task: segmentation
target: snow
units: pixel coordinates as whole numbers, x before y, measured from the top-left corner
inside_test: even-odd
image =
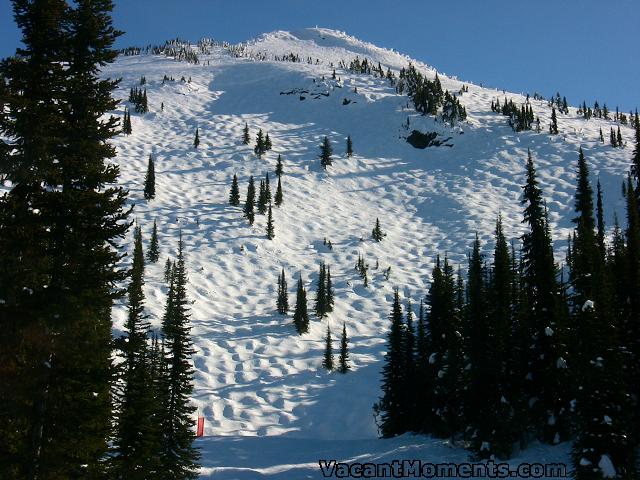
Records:
[[[546,328],[545,326],[545,335],[551,337],[549,336],[553,336],[554,332],[553,329],[547,326]]]
[[[594,308],[594,302],[591,300],[586,300],[582,307],[582,311],[591,310],[595,309]]]
[[[506,94],[439,74],[443,87],[457,93],[464,83],[470,90],[459,97],[469,116],[459,131],[415,113],[384,79],[337,70],[340,82],[330,80],[334,63],[366,57],[396,71],[408,65],[410,58],[328,29],[309,29],[293,32],[271,32],[245,44],[248,55],[266,55],[267,61],[231,57],[225,48],[215,47],[197,66],[154,55],[123,57],[105,68],[104,75],[123,79],[115,95],[123,100],[145,75],[150,113],[131,115],[133,134],[114,139],[121,175],[147,246],[154,218],[158,223],[161,256],[158,264],[148,264],[145,273],[146,308],[154,328],[159,328],[167,290],[162,277],[167,255],[175,258],[179,231],[183,235],[188,270],[195,372],[194,403],[205,418],[205,436],[195,442],[203,450],[201,478],[232,479],[320,478],[319,458],[380,462],[406,458],[464,462],[469,452],[428,437],[407,435],[380,441],[371,408],[379,397],[389,311],[395,285],[416,302],[425,295],[436,254],[447,253],[452,264],[464,266],[476,232],[486,249],[492,248],[495,221],[500,211],[508,238],[523,234],[520,200],[528,147],[532,150],[548,207],[558,260],[562,259],[571,224],[578,147],[582,146],[593,175],[598,175],[603,186],[607,225],[624,207],[618,186],[629,164],[630,148],[616,149],[598,142],[599,127],[607,132],[613,122],[597,119],[582,121],[573,109],[558,119],[562,135],[530,132],[514,133],[503,116],[490,112],[490,101]],[[289,317],[275,314],[277,275],[284,267],[292,304],[298,275],[302,273],[312,306],[319,262],[330,264],[335,290],[335,307],[328,320],[312,319],[308,335],[296,336]],[[232,175],[237,173],[243,200],[249,175],[259,180],[269,170],[272,194],[276,185],[274,171],[277,155],[282,153],[284,204],[274,210],[275,240],[266,240],[264,216],[258,215],[252,228],[242,216],[241,208],[227,205]],[[347,322],[353,370],[346,375],[328,374],[321,368],[327,320],[333,325]],[[453,148],[414,149],[404,140],[407,117],[413,130],[435,131],[452,139]],[[554,447],[534,445],[510,461],[569,461],[569,446],[562,444]],[[258,127],[269,133],[274,149],[258,160],[241,141],[245,121],[249,124],[253,144]],[[149,154],[155,155],[156,199],[147,203],[143,198],[143,182]],[[328,134],[334,149],[334,164],[324,173],[318,164],[319,143]],[[114,337],[121,334],[127,312],[123,299],[113,309]],[[369,268],[369,285],[366,289],[354,266],[359,254],[378,269]],[[544,101],[530,101],[544,128],[552,113]],[[321,89],[329,96],[300,98],[279,92]],[[369,240],[377,216],[387,236],[381,243]],[[272,59],[291,52],[301,55],[303,63],[280,62]],[[346,135],[353,138],[355,155],[347,159],[344,154]],[[432,79],[436,70],[421,62],[411,62]],[[196,126],[202,140],[197,151],[191,147]],[[506,93],[518,106],[525,101],[523,95]],[[632,129],[621,125],[623,138],[633,139]],[[323,243],[324,236],[334,244],[331,251]],[[132,250],[132,230],[125,245]],[[165,74],[177,81],[161,83]],[[115,114],[122,117],[124,102]],[[389,281],[383,274],[391,266]],[[561,358],[557,368],[567,367]]]
[[[609,456],[605,454],[606,455],[602,455],[598,465],[601,471],[603,478],[616,478],[617,474],[616,470]]]

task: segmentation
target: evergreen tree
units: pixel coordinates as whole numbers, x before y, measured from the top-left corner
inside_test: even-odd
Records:
[[[117,478],[128,478],[144,480],[151,474],[157,474],[159,468],[158,455],[160,447],[157,425],[154,416],[158,409],[155,399],[152,378],[150,355],[147,343],[149,325],[144,314],[144,261],[141,232],[139,226],[134,233],[135,242],[131,272],[131,279],[128,289],[128,317],[125,325],[126,335],[121,343],[125,361],[119,367],[124,384],[123,391],[119,398],[119,415],[114,443],[113,472]]]
[[[279,314],[287,315],[289,307],[288,302],[288,289],[285,274],[284,267],[278,277],[278,285],[277,306],[277,310]]]
[[[346,153],[347,157],[349,157],[353,156],[353,146],[351,137],[350,134],[347,138],[346,145]]]
[[[266,229],[266,235],[269,240],[273,240],[275,236],[274,224],[273,222],[272,209],[271,204],[269,204],[268,211]]]
[[[264,138],[263,134],[262,129],[260,129],[256,137],[256,144],[254,148],[254,152],[258,158],[262,158],[261,157],[265,152],[266,151]]]
[[[605,236],[606,236],[604,217],[603,200],[603,196],[600,181],[598,178],[597,185],[597,214],[596,218],[597,222],[597,241],[599,253],[600,261],[604,261],[606,256]]]
[[[267,171],[265,181],[265,194],[264,192],[265,198],[265,202],[266,204],[270,204],[272,200],[272,196],[270,186],[270,181],[269,174]]]
[[[372,238],[378,242],[382,241],[383,239],[386,235],[382,230],[380,226],[379,218],[376,218],[376,222],[373,230],[372,231]]]
[[[125,272],[116,269],[121,256],[112,248],[127,230],[124,190],[115,187],[119,169],[108,161],[116,155],[109,139],[118,134],[119,119],[105,115],[118,107],[111,94],[117,82],[98,78],[98,69],[114,60],[116,53],[111,48],[118,33],[111,28],[111,2],[76,1],[71,5],[59,0],[33,2],[13,1],[14,17],[23,39],[16,56],[0,63],[2,111],[0,122],[3,179],[12,187],[0,200],[0,304],[2,384],[0,395],[0,453],[4,478],[60,478],[99,477],[105,468],[104,458],[111,427],[111,305],[119,282],[125,278]]]
[[[527,309],[523,319],[526,336],[530,343],[526,348],[527,356],[527,383],[525,387],[530,408],[531,422],[534,432],[539,439],[549,443],[557,443],[567,439],[569,433],[568,412],[569,414],[568,395],[569,376],[567,371],[566,324],[560,312],[556,274],[551,238],[541,191],[539,187],[532,157],[529,151],[526,169],[526,181],[522,202],[525,207],[524,214],[524,222],[527,226],[527,231],[522,237],[523,286]]]
[[[604,138],[603,134],[602,129],[601,127],[599,131],[600,142],[603,143],[604,143]]]
[[[282,203],[283,199],[283,195],[281,183],[281,178],[279,175],[278,179],[278,183],[276,193],[274,199],[275,205],[279,207]]]
[[[152,155],[149,155],[148,165],[147,172],[145,177],[144,190],[144,198],[147,200],[153,199],[155,196],[155,173],[154,160]]]
[[[199,133],[199,128],[197,127],[196,129],[193,145],[194,148],[198,148],[199,144],[200,144]]]
[[[265,214],[266,212],[268,203],[267,202],[265,181],[261,179],[260,183],[258,199],[257,205],[257,209],[259,214]]]
[[[402,310],[397,287],[394,293],[394,301],[390,317],[391,327],[387,336],[387,350],[385,354],[385,361],[382,371],[382,385],[383,395],[379,402],[382,420],[381,429],[382,436],[388,438],[407,432],[407,413],[404,402],[405,398],[404,392],[406,387],[404,370],[405,362],[404,331],[402,319]]]
[[[330,266],[326,266],[326,312],[333,312],[334,302],[334,294],[331,276]]]
[[[350,369],[349,357],[348,348],[348,340],[346,328],[346,323],[343,323],[343,331],[342,331],[340,352],[338,366],[338,371],[343,374],[348,372]]]
[[[165,264],[164,274],[164,278],[165,282],[169,284],[170,282],[172,267],[172,262],[170,258],[168,257]]]
[[[306,291],[303,285],[302,278],[300,275],[297,288],[296,303],[293,318],[293,322],[297,332],[300,334],[307,333],[308,331],[309,320],[308,316],[307,307]]]
[[[456,305],[456,290],[462,290],[456,288],[453,271],[446,257],[443,264],[438,259],[432,273],[432,281],[427,298],[426,304],[430,307],[428,318],[431,343],[430,347],[429,370],[433,376],[427,380],[432,386],[432,397],[430,414],[433,434],[439,437],[453,439],[455,435],[460,429],[463,416],[463,384],[462,380],[463,359],[460,312]]]
[[[404,326],[404,337],[403,341],[404,349],[404,364],[405,382],[403,392],[407,415],[407,430],[417,430],[415,423],[416,411],[419,407],[419,402],[415,395],[414,389],[416,381],[415,358],[416,351],[415,338],[415,332],[413,322],[413,313],[410,300],[408,300],[406,310],[406,323]]]
[[[332,157],[333,151],[329,140],[327,136],[325,136],[322,143],[320,147],[320,156],[321,166],[326,170],[327,166],[332,165]]]
[[[280,154],[278,154],[277,163],[275,173],[278,177],[282,176],[283,172],[283,166],[282,159]]]
[[[177,260],[173,272],[165,312],[162,323],[162,330],[167,351],[168,373],[168,403],[164,407],[166,411],[166,421],[161,425],[163,441],[161,458],[163,478],[180,479],[193,479],[197,478],[199,452],[192,445],[194,438],[192,415],[196,408],[189,403],[193,388],[193,367],[190,359],[194,352],[190,331],[187,292],[187,278],[182,237],[180,235]]]
[[[578,382],[576,408],[576,428],[577,434],[572,453],[576,479],[604,478],[602,462],[605,457],[613,464],[620,478],[632,478],[635,468],[635,460],[629,438],[630,405],[621,373],[621,363],[618,334],[612,314],[603,258],[600,254],[595,228],[595,220],[593,214],[593,192],[590,185],[588,167],[583,153],[580,148],[578,166],[575,210],[578,215],[574,220],[576,227],[572,253],[571,272],[572,293],[571,301],[574,332],[577,343],[575,363]]]
[[[558,134],[558,128],[556,112],[555,107],[552,107],[551,121],[550,128],[550,134],[555,135],[553,134]]]
[[[159,245],[156,220],[154,219],[153,227],[152,232],[149,249],[147,253],[147,260],[152,263],[157,262],[159,258]]]
[[[255,193],[255,186],[253,176],[250,176],[244,208],[244,215],[252,226],[254,221],[255,215],[254,211]]]
[[[327,333],[325,339],[325,350],[322,365],[326,370],[331,371],[334,369],[334,360],[333,355],[331,334],[329,324],[327,324]]]
[[[232,182],[231,191],[230,189],[229,201],[230,205],[235,206],[239,206],[240,204],[240,196],[237,176],[238,175],[234,174]]]
[[[243,144],[247,145],[250,143],[250,139],[248,123],[246,121],[243,130]]]
[[[325,316],[327,312],[327,303],[326,280],[326,267],[323,261],[322,263],[321,261],[319,269],[319,274],[316,293],[315,312],[318,317],[321,318]]]
[[[270,139],[269,134],[267,133],[264,140],[264,148],[265,152],[271,150],[272,148],[272,143]]]
[[[624,146],[623,140],[621,132],[619,125],[617,128],[617,132],[616,137],[618,147],[623,148]]]

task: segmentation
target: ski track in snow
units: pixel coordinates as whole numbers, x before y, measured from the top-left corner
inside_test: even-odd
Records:
[[[154,327],[159,328],[167,289],[162,278],[166,257],[175,258],[179,230],[183,234],[188,269],[195,372],[194,402],[205,416],[205,437],[196,441],[203,451],[201,478],[238,479],[323,478],[316,462],[321,458],[366,461],[418,458],[428,461],[466,461],[469,452],[428,437],[406,435],[392,440],[378,440],[371,407],[380,395],[379,379],[393,286],[399,286],[404,299],[411,298],[415,310],[426,291],[436,254],[445,255],[464,268],[476,230],[489,256],[496,217],[501,211],[508,237],[522,234],[520,201],[527,147],[532,150],[549,210],[559,262],[570,231],[578,146],[583,146],[594,180],[598,174],[604,190],[607,224],[612,225],[613,212],[624,213],[619,185],[630,162],[631,146],[619,150],[597,142],[600,126],[607,137],[613,121],[579,119],[573,107],[569,115],[558,115],[561,134],[552,138],[546,133],[551,113],[545,102],[531,100],[544,132],[513,133],[504,116],[490,112],[490,101],[505,94],[441,75],[442,87],[456,93],[464,83],[470,87],[460,98],[470,117],[460,128],[451,129],[406,107],[407,96],[398,96],[386,80],[337,70],[341,83],[332,81],[329,62],[350,61],[358,55],[396,70],[408,64],[408,57],[369,45],[335,31],[310,29],[295,33],[273,32],[248,43],[249,50],[271,56],[294,52],[322,60],[320,65],[231,58],[221,47],[201,57],[197,66],[158,56],[121,57],[105,69],[105,75],[123,78],[116,95],[124,100],[145,74],[150,112],[144,115],[131,112],[133,135],[115,138],[121,175],[147,246],[154,218],[158,222],[161,256],[159,263],[146,265],[146,307]],[[280,268],[285,267],[293,309],[298,275],[302,272],[312,310],[319,261],[330,264],[336,295],[334,312],[321,321],[312,316],[309,334],[296,336],[290,319],[275,313],[276,281]],[[274,173],[278,153],[284,160],[284,204],[273,209],[276,237],[272,242],[265,238],[265,216],[259,215],[251,228],[239,208],[227,205],[232,175],[238,173],[242,202],[250,174],[258,181],[269,171],[273,195],[278,181]],[[331,325],[336,350],[343,320],[349,331],[353,371],[346,375],[325,373],[321,367],[327,320]],[[404,141],[407,116],[413,129],[434,130],[452,138],[453,148],[415,149]],[[568,446],[533,446],[510,461],[568,461]],[[156,160],[156,198],[148,203],[143,199],[143,181],[150,152]],[[325,174],[318,162],[319,144],[325,134],[333,141],[334,164]],[[258,160],[252,152],[258,127],[270,135],[274,149]],[[354,268],[359,252],[370,266],[369,288],[365,288]],[[127,310],[123,301],[114,307],[114,335],[120,335]],[[318,98],[279,94],[297,88],[330,94]],[[387,237],[379,244],[369,238],[377,216]],[[252,145],[240,143],[245,120],[251,129]],[[345,159],[345,137],[353,137],[355,156]],[[191,147],[197,126],[202,142],[197,150]],[[623,138],[632,143],[632,129],[622,125]],[[430,77],[436,74],[430,67],[414,61]],[[519,106],[525,97],[506,93]],[[165,73],[177,81],[160,84]],[[390,265],[392,274],[388,282],[382,273]],[[322,244],[325,237],[333,243],[333,251]],[[131,230],[126,249],[133,247]],[[344,97],[355,102],[342,106]]]

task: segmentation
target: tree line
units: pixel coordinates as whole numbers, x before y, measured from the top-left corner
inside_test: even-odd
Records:
[[[616,220],[608,236],[604,220],[602,192],[598,181],[594,192],[585,154],[580,148],[577,160],[574,229],[570,237],[565,266],[561,268],[555,263],[548,213],[531,152],[528,156],[522,202],[526,232],[518,242],[508,242],[499,216],[494,232],[495,246],[488,259],[477,236],[473,244],[465,281],[459,269],[457,274],[447,257],[437,258],[431,274],[431,284],[420,305],[415,326],[411,304],[407,304],[405,317],[397,289],[392,307],[383,374],[382,397],[375,407],[382,437],[390,437],[407,432],[426,433],[468,445],[476,458],[506,458],[536,439],[549,445],[571,440],[573,468],[576,479],[602,479],[611,464],[619,478],[630,479],[639,476],[636,453],[640,440],[639,418],[640,378],[640,143],[640,124],[635,120],[636,143],[631,170],[623,185],[626,203],[626,227],[622,227]]]

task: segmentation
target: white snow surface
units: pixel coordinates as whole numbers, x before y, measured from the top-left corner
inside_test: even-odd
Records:
[[[407,96],[398,96],[386,80],[337,70],[341,82],[331,81],[332,63],[366,57],[396,71],[410,62],[410,58],[328,29],[308,29],[297,32],[272,32],[246,44],[249,51],[267,56],[267,61],[231,57],[221,46],[194,65],[155,55],[122,57],[104,69],[104,75],[123,79],[115,95],[124,100],[116,114],[122,116],[129,89],[146,75],[150,113],[132,115],[133,135],[115,138],[121,174],[147,247],[154,218],[158,223],[162,259],[146,266],[146,308],[154,328],[159,328],[167,290],[162,277],[167,256],[175,258],[179,231],[183,234],[188,271],[195,372],[194,402],[205,417],[205,437],[196,442],[203,452],[201,478],[232,479],[280,479],[321,478],[318,459],[382,462],[413,457],[427,461],[467,461],[469,452],[429,437],[405,435],[391,440],[378,440],[371,406],[380,396],[380,374],[394,286],[399,286],[404,298],[417,302],[426,293],[436,254],[448,254],[453,263],[464,266],[476,232],[489,254],[496,218],[501,212],[508,237],[522,235],[521,196],[527,148],[533,152],[560,261],[571,225],[578,148],[582,145],[594,180],[599,175],[604,191],[607,223],[624,209],[619,187],[630,162],[632,129],[620,126],[627,148],[615,149],[598,141],[600,127],[607,137],[613,121],[578,118],[575,108],[558,118],[561,135],[551,136],[546,133],[551,113],[545,102],[532,100],[533,110],[540,118],[544,132],[513,133],[504,116],[490,112],[491,99],[504,99],[504,92],[472,85],[459,99],[467,109],[469,120],[454,130],[407,107]],[[302,273],[312,307],[319,262],[330,264],[335,290],[335,309],[326,320],[312,317],[309,334],[296,336],[290,317],[275,312],[277,275],[284,266],[293,308],[298,274]],[[252,228],[242,216],[241,207],[228,206],[232,174],[237,173],[243,202],[249,174],[259,180],[270,171],[272,195],[277,184],[274,169],[278,153],[284,160],[284,204],[274,210],[275,240],[265,238],[265,217],[258,214]],[[350,338],[352,371],[345,375],[325,372],[321,367],[327,321],[331,324],[336,350],[343,321]],[[435,131],[452,138],[453,147],[414,149],[404,139],[407,116],[412,128]],[[534,445],[510,461],[569,461],[569,445],[550,447]],[[259,160],[241,141],[245,121],[249,124],[253,144],[258,127],[269,133],[274,148]],[[143,181],[150,152],[156,160],[156,199],[147,203],[143,198]],[[325,173],[318,163],[319,144],[325,134],[333,141],[334,163]],[[290,52],[321,60],[319,64],[276,62],[271,59]],[[114,336],[121,335],[127,309],[124,301],[113,307]],[[354,268],[359,253],[370,264],[368,289]],[[330,94],[316,98],[279,94],[293,89],[320,90]],[[387,236],[378,244],[369,238],[377,216]],[[439,74],[444,88],[457,92],[464,82]],[[346,135],[352,136],[355,154],[351,159],[344,156]],[[436,71],[421,62],[412,61],[430,78]],[[200,148],[191,148],[196,127],[200,133]],[[519,106],[525,96],[506,93]],[[322,245],[325,237],[333,243],[333,251]],[[164,74],[177,80],[161,85]],[[383,274],[389,265],[392,272],[387,282]],[[132,231],[125,246],[132,250]]]

